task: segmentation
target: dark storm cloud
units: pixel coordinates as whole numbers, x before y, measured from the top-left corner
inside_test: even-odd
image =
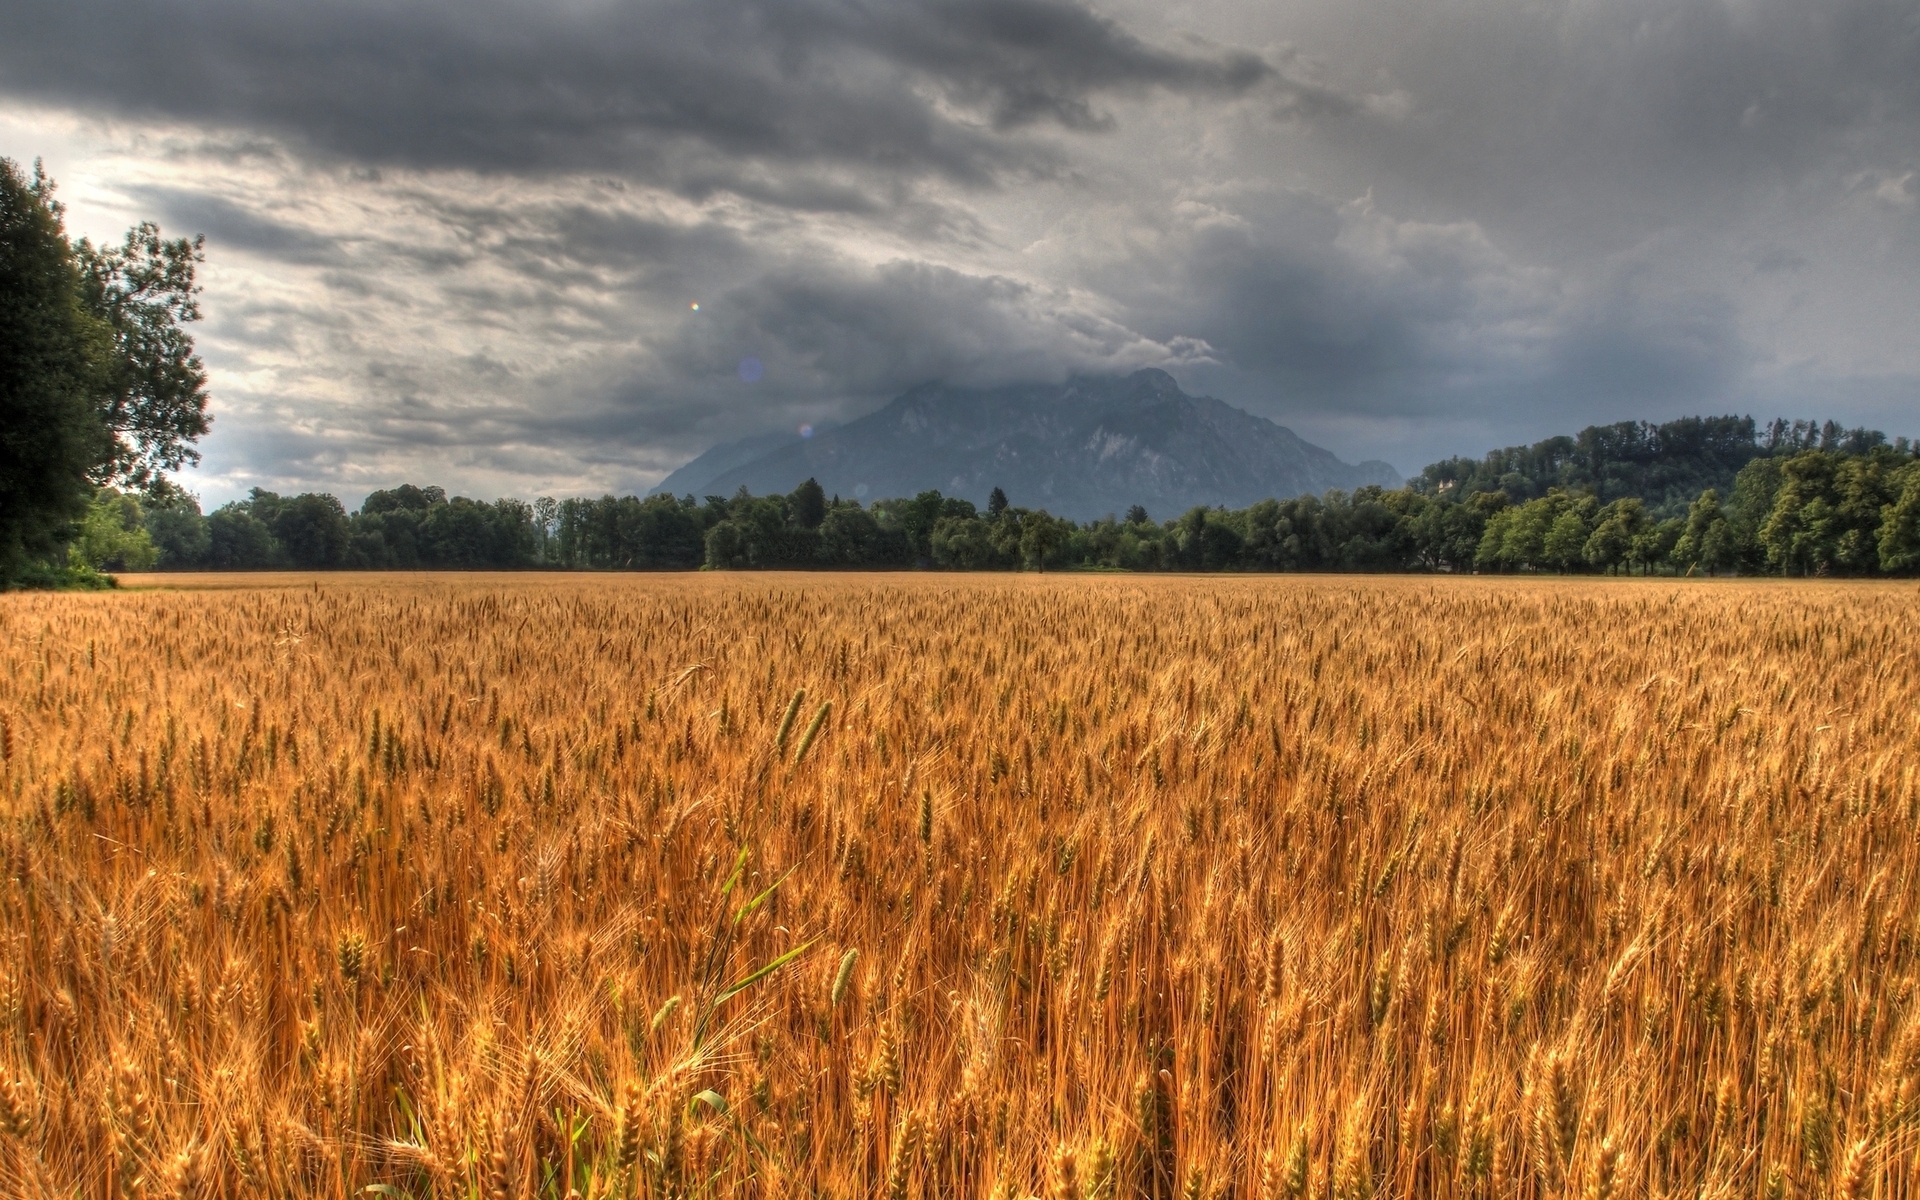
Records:
[[[205,236],[216,253],[229,246],[285,262],[308,264],[339,264],[345,260],[335,240],[250,210],[222,197],[178,187],[130,187],[129,194],[155,214],[164,226],[193,230]]]
[[[1460,212],[1535,238],[1539,251],[1583,253],[1672,224],[1741,216],[1849,163],[1887,168],[1920,156],[1920,7],[1907,0],[1609,0],[1605,3],[1518,4],[1505,0],[1466,0],[1455,5],[1367,5],[1396,12],[1400,30],[1357,52],[1392,78],[1408,99],[1407,119],[1341,129],[1342,151],[1380,174],[1389,202]]]
[[[608,169],[693,187],[753,185],[752,163],[779,163],[819,175],[830,167],[985,184],[1008,171],[1056,170],[1059,153],[1041,142],[998,135],[1047,122],[1079,131],[1106,126],[1099,98],[1148,90],[1210,94],[1245,93],[1276,75],[1272,67],[1247,51],[1154,47],[1070,0],[863,4],[850,0],[696,0],[580,6],[527,3],[313,3],[272,7],[232,0],[185,5],[74,0],[29,0],[12,8],[0,54],[0,86],[12,93],[135,115],[158,115],[259,128],[352,161],[498,171]],[[761,179],[760,198],[855,209],[871,200],[843,183]]]
[[[861,396],[886,395],[935,378],[974,383],[1045,377],[1063,372],[1074,357],[1074,328],[1060,322],[1037,287],[1001,276],[974,275],[926,263],[896,262],[867,271],[827,262],[793,266],[730,292],[717,307],[724,362],[736,347],[815,381]],[[1097,337],[1081,350],[1089,357],[1119,351],[1110,338],[1125,331],[1114,329],[1104,344]]]
[[[1739,381],[1753,352],[1739,334],[1736,308],[1726,297],[1711,292],[1664,296],[1636,292],[1629,284],[1617,284],[1603,297],[1575,312],[1552,341],[1550,377],[1559,396],[1614,409],[1622,399],[1647,408],[1665,409],[1674,403],[1709,402],[1725,397]]]
[[[1112,119],[1093,108],[1092,97],[1104,92],[1133,92],[1156,86],[1176,91],[1229,94],[1245,91],[1276,76],[1272,67],[1257,55],[1242,51],[1207,56],[1183,55],[1147,45],[1111,21],[1077,5],[1046,0],[944,0],[921,9],[897,7],[876,10],[877,22],[854,35],[895,61],[909,63],[948,84],[957,96],[990,111],[995,128],[1004,130],[1047,121],[1078,130],[1109,128]]]
[[[1151,343],[1120,324],[1077,309],[1062,295],[1002,276],[972,274],[928,263],[901,261],[873,267],[823,257],[792,263],[713,297],[683,338],[670,342],[651,376],[614,390],[604,402],[578,412],[526,413],[517,418],[528,440],[564,439],[601,445],[631,440],[709,442],[747,428],[790,426],[823,417],[850,418],[910,387],[935,379],[976,385],[1063,377],[1071,371],[1123,371],[1143,365],[1171,365],[1201,357],[1205,348],[1177,338],[1170,344]],[[749,384],[738,376],[739,362],[750,355],[763,365],[764,375]]]
[[[1244,392],[1267,392],[1288,412],[1331,405],[1374,412],[1402,412],[1457,401],[1463,375],[1470,386],[1484,386],[1490,375],[1542,371],[1548,345],[1567,325],[1563,302],[1548,281],[1528,277],[1471,226],[1396,223],[1362,204],[1339,205],[1301,191],[1243,197],[1232,209],[1211,207],[1161,230],[1148,253],[1104,263],[1092,279],[1102,292],[1126,297],[1124,321],[1161,340],[1183,333],[1203,339],[1220,365],[1237,373]]]
[[[718,439],[863,411],[928,378],[980,383],[1156,365],[1360,457],[1387,456],[1403,467],[1608,420],[1744,408],[1887,422],[1920,392],[1920,9],[1909,0],[1300,0],[1283,6],[1231,0],[1164,11],[1141,0],[608,0],[262,4],[239,0],[19,0],[0,29],[0,95],[104,132],[116,155],[87,185],[178,231],[205,231],[211,251],[204,346],[219,375],[214,459],[308,484],[381,478],[418,461],[510,488],[641,487]]]
[[[1317,219],[1269,223],[1256,236],[1243,228],[1203,230],[1182,245],[1174,267],[1186,281],[1170,311],[1140,323],[1149,329],[1182,321],[1201,332],[1228,362],[1313,403],[1355,405],[1381,412],[1415,412],[1437,403],[1456,404],[1459,376],[1476,388],[1530,381],[1561,403],[1606,404],[1619,399],[1654,403],[1719,397],[1738,379],[1748,357],[1731,302],[1709,291],[1667,296],[1630,274],[1610,281],[1595,295],[1568,296],[1554,282],[1527,278],[1483,239],[1466,229],[1397,226],[1369,213],[1349,213],[1344,223],[1326,207],[1301,199]],[[1364,236],[1385,226],[1385,239]]]

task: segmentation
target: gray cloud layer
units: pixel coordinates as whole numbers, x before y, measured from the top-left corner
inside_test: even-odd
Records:
[[[411,168],[463,168],[489,172],[624,171],[698,191],[740,185],[758,170],[845,171],[897,180],[930,175],[980,187],[1010,173],[1061,169],[1057,154],[1011,134],[1039,124],[1098,131],[1113,124],[1099,98],[1152,91],[1234,96],[1271,82],[1299,92],[1260,56],[1243,51],[1151,46],[1092,10],[1054,0],[863,5],[845,0],[767,0],[564,6],[483,0],[479,3],[139,4],[64,1],[24,4],[15,13],[3,67],[12,90],[70,104],[252,128],[345,160]]]
[[[202,486],[220,496],[255,482],[356,491],[416,476],[484,492],[643,487],[717,438],[861,411],[928,377],[983,382],[1155,364],[1357,457],[1386,456],[1402,467],[1593,421],[1736,408],[1840,416],[1914,431],[1920,370],[1920,7],[1890,0],[1344,1],[1097,9],[1069,0],[747,0],[741,3],[118,3],[23,0],[0,43],[0,154],[46,154],[84,226],[151,216],[210,237],[207,349],[219,414]],[[748,383],[737,368],[751,354],[765,375]]]

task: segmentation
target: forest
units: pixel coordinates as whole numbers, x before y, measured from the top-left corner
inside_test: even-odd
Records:
[[[72,548],[74,559],[103,570],[365,569],[835,569],[1427,572],[1839,575],[1911,574],[1920,566],[1920,455],[1907,439],[1805,421],[1757,429],[1749,418],[1691,418],[1663,425],[1628,423],[1430,466],[1402,490],[1368,488],[1155,518],[1140,508],[1083,524],[1010,503],[999,488],[986,508],[935,491],[866,503],[825,493],[810,479],[786,495],[616,497],[480,501],[410,484],[372,493],[353,514],[324,492],[284,496],[260,490],[205,514],[184,491],[99,492]]]

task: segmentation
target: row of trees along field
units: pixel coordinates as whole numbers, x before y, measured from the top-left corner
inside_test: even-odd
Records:
[[[1629,432],[1619,425],[1553,441],[1575,447],[1571,455],[1526,448],[1432,466],[1409,486],[1263,501],[1240,510],[1196,508],[1173,520],[1155,521],[1143,510],[1082,524],[1010,504],[998,488],[986,510],[936,492],[866,504],[827,495],[810,479],[789,495],[516,500],[478,501],[410,485],[373,493],[352,515],[330,494],[284,496],[262,491],[206,514],[178,489],[143,498],[103,489],[83,527],[75,553],[101,569],[549,568],[576,569],[930,568],[951,570],[1110,569],[1149,571],[1477,571],[1637,574],[1908,574],[1920,569],[1920,459],[1912,443],[1834,426],[1776,424],[1757,438],[1750,420],[1728,418],[1754,450],[1742,462],[1723,452],[1692,476],[1708,485],[1688,495],[1682,463],[1644,464],[1637,479],[1613,459],[1580,451]],[[1665,426],[1644,426],[1641,442],[1657,441]],[[1652,495],[1620,494],[1637,481]]]

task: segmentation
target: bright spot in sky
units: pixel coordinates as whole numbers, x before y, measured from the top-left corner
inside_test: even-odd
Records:
[[[691,302],[689,308],[693,311],[699,311],[700,307],[699,302]]]
[[[856,497],[864,498],[868,494],[869,488],[865,483],[858,483],[855,488],[855,493]]]
[[[814,432],[814,427],[810,424],[802,424],[799,428],[798,432],[803,439],[807,439],[812,437]]]
[[[756,357],[749,355],[741,359],[738,365],[737,372],[740,379],[748,383],[756,382],[762,378],[763,372],[763,365]]]

